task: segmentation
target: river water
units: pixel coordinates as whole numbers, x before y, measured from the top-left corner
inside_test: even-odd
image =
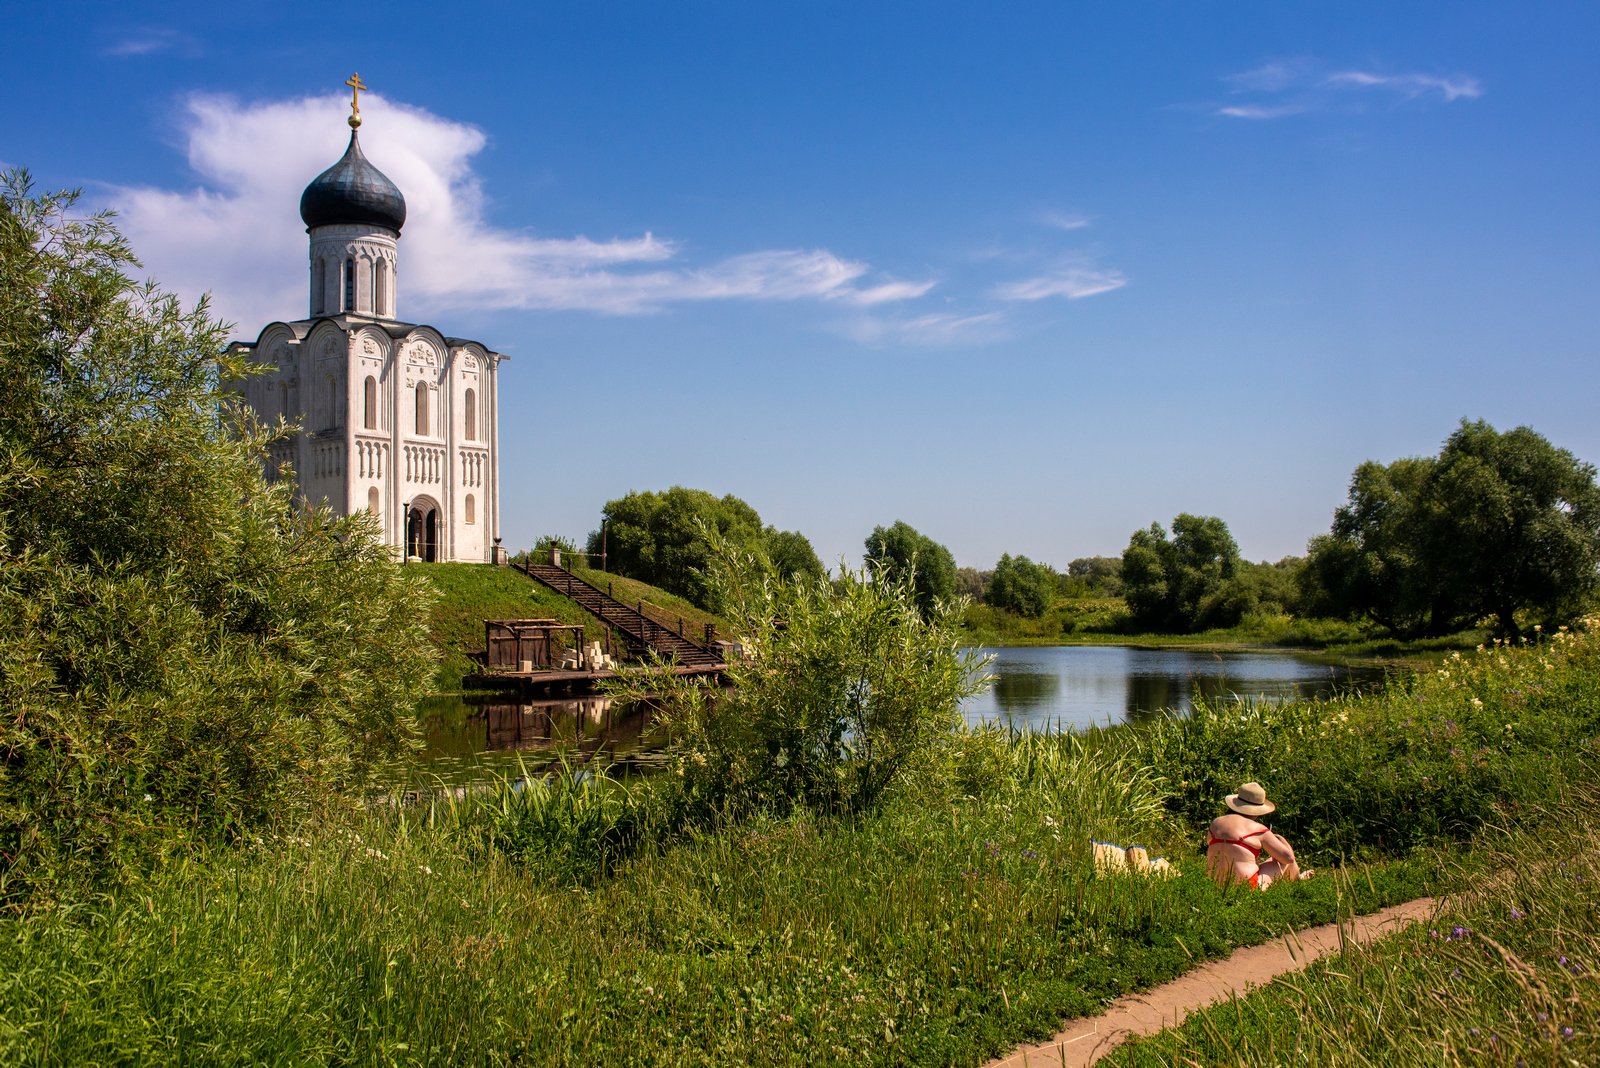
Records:
[[[1372,687],[1383,679],[1382,668],[1334,666],[1288,653],[1224,652],[1108,646],[1057,646],[976,650],[991,657],[992,687],[965,703],[962,713],[969,724],[991,723],[1031,731],[1069,730],[1144,720],[1166,709],[1188,712],[1198,695],[1211,702],[1253,699],[1276,701],[1329,695]],[[416,785],[460,785],[492,775],[519,777],[523,766],[541,769],[558,751],[579,762],[603,752],[605,760],[649,766],[657,740],[647,708],[618,705],[601,696],[559,701],[466,700],[455,696],[428,699],[421,708],[426,747],[409,777]]]

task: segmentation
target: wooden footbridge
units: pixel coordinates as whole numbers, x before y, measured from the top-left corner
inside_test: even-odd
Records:
[[[632,655],[652,655],[667,663],[676,675],[719,675],[726,667],[724,653],[713,644],[709,626],[703,643],[692,638],[680,618],[677,627],[645,613],[646,604],[627,605],[561,567],[547,564],[512,564],[514,569],[574,602],[607,626],[614,647],[620,641]],[[511,687],[527,693],[590,690],[596,682],[612,677],[615,672],[591,663],[555,668],[553,661],[557,632],[573,632],[574,651],[582,641],[582,629],[552,620],[486,621],[486,673],[469,677],[468,686]]]

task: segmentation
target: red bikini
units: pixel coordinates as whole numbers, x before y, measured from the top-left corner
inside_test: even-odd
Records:
[[[1248,840],[1270,832],[1270,828],[1264,827],[1259,830],[1243,835],[1238,839],[1220,838],[1208,835],[1207,847],[1222,844],[1240,846],[1254,853],[1261,851],[1260,847],[1247,844]],[[1259,869],[1248,878],[1248,885],[1253,889],[1258,889],[1260,874]]]

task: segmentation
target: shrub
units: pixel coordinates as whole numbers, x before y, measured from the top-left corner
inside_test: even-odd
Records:
[[[630,677],[622,690],[636,695],[657,691],[670,738],[669,765],[687,804],[700,811],[749,807],[781,810],[796,805],[855,812],[873,806],[893,782],[910,773],[948,738],[959,721],[958,703],[981,685],[974,659],[957,648],[953,629],[962,604],[944,600],[920,611],[912,576],[868,568],[859,572],[843,569],[836,580],[787,581],[753,555],[739,553],[712,532],[712,576],[725,615],[744,646],[744,658],[729,666],[727,690],[715,690],[650,670]]]
[[[410,714],[427,672],[426,585],[393,564],[366,515],[344,518],[295,502],[290,482],[266,483],[262,460],[274,433],[231,404],[223,382],[246,368],[221,350],[222,330],[201,304],[188,312],[152,285],[137,286],[123,273],[134,257],[106,217],[71,218],[72,194],[34,197],[24,173],[10,173],[0,200],[0,595],[0,874],[15,889],[53,877],[98,874],[121,859],[187,839],[235,837],[363,786],[383,762],[409,750],[415,733]]]

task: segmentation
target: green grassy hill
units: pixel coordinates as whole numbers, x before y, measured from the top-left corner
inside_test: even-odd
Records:
[[[478,669],[468,654],[483,650],[485,619],[553,618],[586,628],[586,635],[591,641],[603,637],[603,626],[574,603],[511,568],[464,563],[409,564],[427,576],[439,594],[431,613],[430,634],[439,654],[434,683],[436,692],[460,691],[463,677]],[[652,585],[598,571],[580,570],[578,576],[631,606],[643,600],[656,607],[650,613],[663,620],[681,615],[691,638],[700,636],[706,623],[716,624],[724,637],[728,631],[722,620]]]

